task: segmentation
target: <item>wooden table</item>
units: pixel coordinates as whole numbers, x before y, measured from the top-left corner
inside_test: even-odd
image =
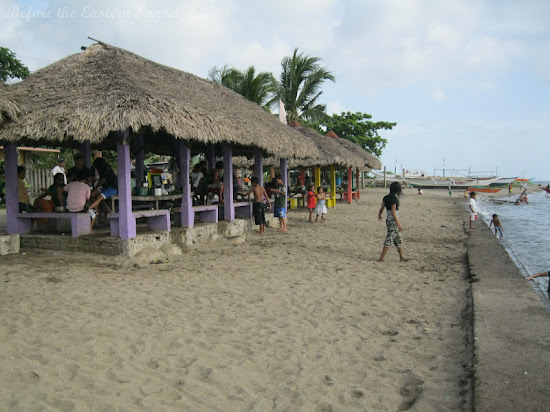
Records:
[[[132,203],[136,201],[143,202],[150,202],[155,204],[155,209],[158,210],[160,201],[166,201],[182,199],[183,194],[168,194],[170,195],[152,196],[132,196]],[[119,195],[115,195],[110,197],[111,203],[111,211],[115,213],[115,201],[119,200]]]

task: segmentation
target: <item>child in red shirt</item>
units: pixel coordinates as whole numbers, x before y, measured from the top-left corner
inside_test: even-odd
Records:
[[[313,213],[315,209],[316,205],[316,194],[314,190],[314,185],[310,184],[308,188],[307,201],[307,206],[309,210],[309,217],[308,222],[314,223],[313,222]]]

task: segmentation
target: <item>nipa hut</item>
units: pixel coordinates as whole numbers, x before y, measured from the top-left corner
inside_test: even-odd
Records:
[[[16,178],[16,145],[79,147],[88,154],[90,149],[118,149],[119,208],[117,234],[124,239],[135,237],[135,218],[132,213],[130,182],[130,150],[136,157],[145,150],[163,154],[175,154],[180,161],[181,181],[188,182],[191,151],[224,152],[224,169],[231,170],[233,153],[261,160],[266,153],[286,158],[319,156],[317,147],[298,133],[282,124],[258,106],[226,88],[188,73],[153,62],[130,52],[104,43],[98,43],[77,54],[68,57],[37,71],[23,81],[9,87],[9,99],[2,104],[2,109],[12,118],[16,113],[11,102],[24,101],[25,111],[15,122],[6,122],[0,129],[0,140],[7,146],[6,177],[14,183]],[[13,234],[29,229],[28,220],[18,214],[15,188],[10,184],[8,190],[8,231]],[[183,226],[193,226],[193,213],[188,184],[184,183],[180,218]],[[236,214],[232,204],[232,173],[224,173],[224,197],[231,202],[224,207],[224,219],[233,220]]]

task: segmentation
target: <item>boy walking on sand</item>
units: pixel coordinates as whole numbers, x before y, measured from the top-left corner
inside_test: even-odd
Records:
[[[470,192],[469,208],[470,210],[469,228],[471,229],[475,228],[473,226],[473,222],[478,219],[477,218],[477,207],[475,197],[476,199],[476,193],[474,192]]]
[[[251,194],[249,193],[254,193],[253,213],[255,220],[255,224],[260,226],[260,234],[264,234],[266,221],[265,214],[264,201],[264,197],[267,201],[267,208],[270,209],[270,201],[266,191],[264,187],[258,184],[258,177],[253,177],[251,181],[253,187],[245,195],[245,197]]]
[[[274,207],[274,216],[279,218],[280,227],[279,232],[288,232],[287,228],[286,213],[286,188],[282,181],[281,177],[278,175],[273,179],[273,183],[275,183],[272,193],[274,193],[275,200]]]

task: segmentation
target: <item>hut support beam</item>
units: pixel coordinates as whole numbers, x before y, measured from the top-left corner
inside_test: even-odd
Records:
[[[132,212],[131,184],[130,163],[130,148],[128,142],[127,144],[128,131],[124,131],[122,136],[123,138],[121,143],[117,143],[118,179],[119,213],[119,236],[123,239],[130,239],[136,237],[136,220]]]
[[[319,166],[315,166],[314,169],[314,176],[315,188],[315,192],[317,192],[319,186],[321,186],[321,170]]]
[[[301,169],[300,175],[299,178],[300,184],[301,186],[305,186],[305,169]]]
[[[224,199],[224,220],[229,221],[234,221],[235,217],[235,212],[233,198],[233,170],[232,153],[232,149],[229,143],[225,142],[223,144],[223,156],[224,170],[223,177],[224,191],[223,195]]]
[[[215,165],[215,151],[214,144],[210,143],[207,148],[207,157],[208,171],[210,171],[214,169]]]
[[[335,165],[331,164],[333,165],[330,165],[330,190],[331,206],[335,208],[336,198],[336,182]]]
[[[357,199],[360,199],[360,192],[359,177],[360,171],[359,173],[359,168],[356,168],[356,185],[357,195]]]
[[[263,187],[263,156],[260,150],[261,149],[256,148],[255,151],[255,174],[258,179],[258,184]]]
[[[84,167],[89,168],[91,168],[91,152],[90,141],[84,141],[80,146],[80,152],[83,156],[84,160]]]
[[[285,187],[285,211],[287,210],[288,200],[288,169],[287,165],[288,163],[286,158],[281,158],[280,161],[280,168],[281,178]]]
[[[180,182],[182,182],[182,193],[181,216],[181,223],[182,227],[194,227],[194,213],[192,207],[190,180],[189,178],[190,172],[191,154],[190,149],[184,141],[178,140],[176,143],[177,156],[180,160],[179,168],[180,170]]]
[[[18,188],[18,180],[17,171],[18,163],[17,145],[12,143],[7,143],[4,148],[6,191],[6,202],[7,230],[9,234],[16,234],[27,233],[31,232],[31,219],[19,219],[16,216],[19,211]]]
[[[347,195],[347,199],[348,203],[352,203],[352,192],[353,178],[352,167],[349,167],[348,170],[348,178]]]
[[[145,167],[144,163],[145,159],[144,140],[144,135],[140,133],[135,135],[133,141],[133,145],[135,160],[135,169],[136,183],[136,187],[141,187],[145,180]]]

